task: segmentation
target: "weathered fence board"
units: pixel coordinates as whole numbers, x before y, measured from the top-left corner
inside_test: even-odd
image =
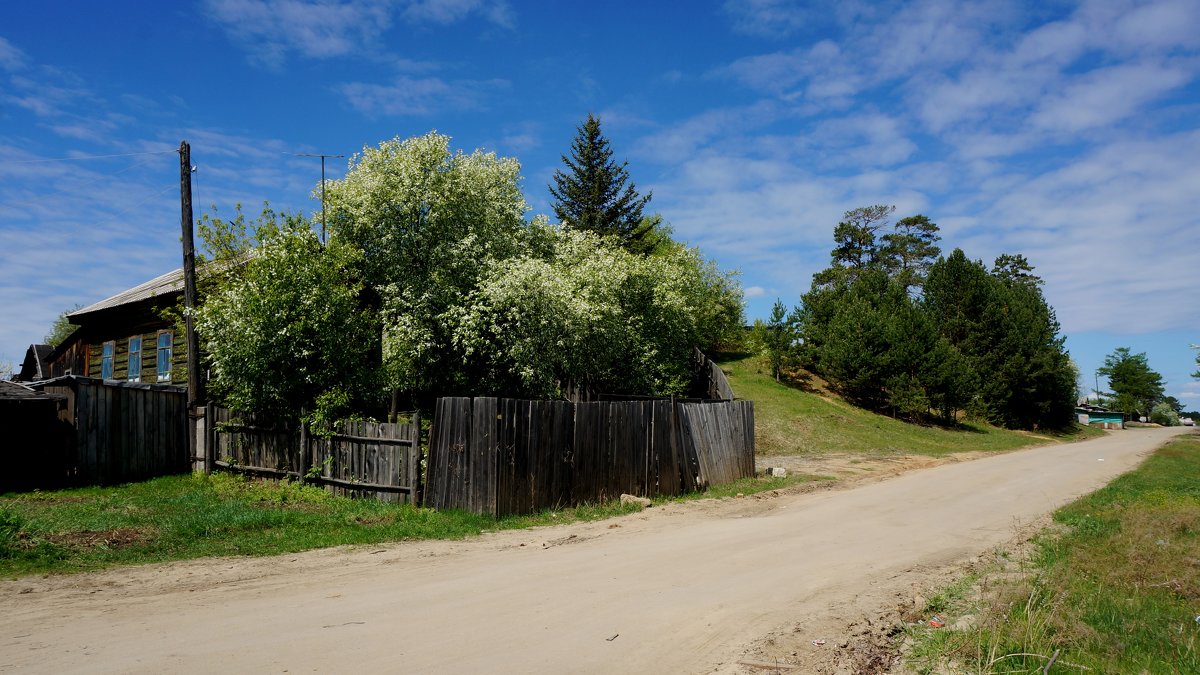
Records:
[[[693,387],[703,393],[706,399],[714,400],[731,401],[735,399],[733,391],[723,370],[699,349],[693,349],[693,369],[696,379]]]
[[[210,421],[208,446],[216,457],[215,465],[228,470],[304,479],[339,495],[374,498],[386,502],[418,503],[420,462],[419,417],[414,414],[412,423],[394,424],[359,421],[345,421],[328,437],[315,436],[302,427],[284,427],[255,415],[237,413],[210,405],[207,417]]]
[[[65,448],[52,450],[63,455],[54,462],[55,468],[37,481],[43,487],[113,484],[187,472],[189,465],[187,437],[186,393],[182,388],[158,385],[105,381],[73,375],[33,384],[32,388],[63,397],[66,401],[57,414],[66,437]]]
[[[683,403],[667,400],[569,402],[481,398],[442,398],[438,402],[430,437],[425,505],[441,509],[452,508],[499,516],[611,499],[623,493],[648,496],[675,495],[754,474],[753,403],[746,401]]]

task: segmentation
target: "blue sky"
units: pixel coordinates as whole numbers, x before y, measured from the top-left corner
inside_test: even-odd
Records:
[[[479,147],[521,159],[531,213],[551,213],[547,185],[582,118],[594,111],[640,189],[682,238],[742,275],[750,317],[764,316],[776,296],[793,305],[828,259],[832,229],[844,210],[875,203],[896,204],[898,216],[925,213],[942,227],[943,246],[989,262],[1001,252],[1022,253],[1036,266],[1086,381],[1118,345],[1146,352],[1174,396],[1200,409],[1191,343],[1200,342],[1200,35],[1200,2],[800,2],[745,0],[706,3],[596,2],[228,0],[98,3],[5,3],[0,9],[0,359],[17,363],[63,308],[93,302],[179,266],[178,144],[192,143],[197,218],[214,204],[226,215],[239,201],[253,210],[264,200],[283,210],[320,210],[310,193],[319,181],[319,161],[291,153],[351,154],[383,140],[439,130],[466,151]],[[347,160],[329,160],[328,176],[341,176]]]

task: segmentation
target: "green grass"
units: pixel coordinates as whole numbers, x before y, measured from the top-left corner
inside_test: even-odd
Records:
[[[805,390],[793,383],[776,383],[761,356],[734,357],[720,362],[737,397],[754,401],[757,451],[759,455],[785,455],[815,453],[916,454],[936,456],[960,452],[982,451],[989,452],[1009,450],[1035,444],[1092,437],[1102,435],[1102,431],[1077,425],[1066,432],[1036,433],[1005,430],[980,423],[967,423],[954,428],[916,425],[858,408],[836,397]]]
[[[263,556],[342,545],[360,545],[419,539],[460,539],[491,531],[604,519],[637,511],[639,507],[610,502],[498,519],[455,511],[442,511],[333,496],[321,489],[296,483],[251,480],[231,474],[218,473],[211,475],[174,476],[116,486],[0,495],[0,578],[40,573],[69,573],[129,565],[217,556]],[[657,500],[661,502],[755,494],[822,478],[795,475],[784,478],[749,478],[688,495]]]
[[[948,667],[956,672],[1039,672],[1057,650],[1060,656],[1050,672],[1157,673],[1200,672],[1200,490],[1200,435],[1193,434],[1176,440],[1160,449],[1135,471],[1055,512],[1055,520],[1067,529],[1063,534],[1043,534],[1024,578],[1001,585],[974,605],[960,598],[946,611],[977,614],[981,619],[975,628],[957,631],[918,629],[910,663],[920,673]]]
[[[460,512],[448,512],[334,496],[318,488],[291,483],[246,480],[237,476],[219,473],[212,475],[175,476],[117,486],[0,495],[0,576],[9,577],[33,573],[86,571],[114,566],[214,556],[269,555],[348,544],[368,544],[411,539],[461,539],[489,530],[510,529],[605,518],[637,510],[617,503],[581,506],[542,514],[497,519]]]

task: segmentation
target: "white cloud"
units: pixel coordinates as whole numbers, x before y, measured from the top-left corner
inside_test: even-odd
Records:
[[[497,26],[512,28],[515,23],[511,8],[501,0],[410,0],[403,2],[380,2],[369,0],[205,0],[205,13],[249,52],[252,61],[272,69],[280,68],[291,54],[317,59],[357,55],[370,60],[390,59],[380,44],[381,37],[391,28],[395,14],[408,23],[448,25],[476,15]],[[404,59],[392,59],[402,66],[415,63]]]
[[[0,36],[0,69],[12,72],[22,69],[26,64],[27,58],[23,52],[4,37]]]
[[[385,4],[361,1],[340,2],[336,0],[206,0],[205,9],[210,18],[222,26],[232,38],[250,51],[254,60],[269,67],[280,67],[291,51],[312,58],[325,58],[345,55],[373,45],[377,39],[391,25],[391,9]]]
[[[508,28],[514,27],[515,21],[510,7],[506,1],[498,0],[410,0],[402,11],[402,17],[415,23],[426,22],[447,25],[460,21],[474,14],[478,14],[487,20],[501,27]]]
[[[497,79],[484,81],[466,80],[448,81],[438,78],[415,78],[402,76],[387,84],[354,82],[341,85],[337,88],[346,98],[351,107],[368,116],[393,116],[426,115],[446,109],[458,110],[480,108],[485,94],[508,87],[507,81]]]
[[[751,298],[761,297],[766,295],[766,289],[760,286],[751,286],[744,289],[744,297]]]
[[[775,37],[788,35],[807,26],[820,16],[820,8],[807,3],[802,3],[796,0],[727,0],[724,10],[734,18],[734,27],[741,32]]]

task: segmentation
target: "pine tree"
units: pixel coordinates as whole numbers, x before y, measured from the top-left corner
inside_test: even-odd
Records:
[[[891,275],[906,290],[922,287],[930,266],[937,259],[941,252],[936,243],[940,240],[939,227],[923,214],[900,219],[894,226],[894,231],[880,237],[884,243],[881,255]]]
[[[646,247],[642,239],[660,232],[653,227],[644,226],[642,212],[644,206],[650,201],[652,194],[639,195],[626,170],[627,161],[618,165],[612,158],[613,153],[608,140],[601,131],[599,118],[589,113],[586,121],[577,128],[577,135],[572,143],[570,157],[563,155],[562,159],[568,171],[556,170],[553,185],[548,187],[554,200],[552,206],[563,226],[615,237],[630,251],[639,251]]]

